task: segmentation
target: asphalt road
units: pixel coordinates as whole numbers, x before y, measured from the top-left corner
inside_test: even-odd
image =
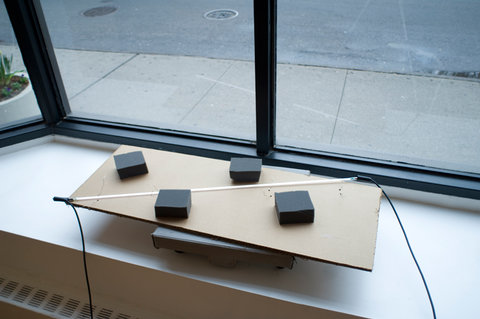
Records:
[[[278,0],[278,62],[286,63],[405,73],[451,73],[476,72],[480,71],[480,1],[469,0]],[[135,1],[127,0],[77,1],[41,0],[54,47],[71,49],[180,55],[246,60],[253,60],[253,0],[203,0],[149,0]],[[203,15],[212,9],[233,9],[239,13],[237,17],[225,20],[208,20]],[[10,42],[13,38],[6,22],[4,8],[0,8],[0,42]],[[82,14],[87,10],[102,6],[114,7],[116,11],[102,16],[88,17]]]

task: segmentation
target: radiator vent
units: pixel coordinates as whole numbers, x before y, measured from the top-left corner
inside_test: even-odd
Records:
[[[80,301],[73,299],[69,299],[65,304],[65,305],[59,312],[59,313],[62,317],[71,318],[74,313],[80,304]]]
[[[70,318],[75,319],[90,319],[90,311],[89,304],[76,298],[70,298],[57,292],[52,292],[33,285],[24,284],[14,280],[10,280],[4,277],[0,277],[0,302],[5,302],[39,313],[55,318],[66,319]],[[115,311],[110,307],[102,307],[98,305],[94,305],[94,318],[99,319],[138,319],[138,317]]]
[[[56,311],[63,300],[64,298],[63,296],[56,294],[54,294],[48,301],[46,305],[42,308],[49,312],[56,312]]]
[[[110,319],[113,312],[112,310],[103,308],[103,310],[102,308],[98,314],[98,318],[101,319]]]
[[[75,318],[82,319],[89,319],[90,317],[90,312],[89,305],[87,304],[83,304],[82,308],[81,308],[79,313],[77,317]],[[93,309],[93,310],[95,314],[96,307],[94,304]]]
[[[45,299],[48,293],[47,291],[40,289],[34,293],[32,299],[27,304],[33,307],[39,307]]]
[[[17,287],[18,286],[18,282],[13,281],[9,281],[3,288],[0,292],[0,297],[3,297],[8,298]]]
[[[33,290],[33,287],[26,285],[22,287],[14,297],[13,300],[17,302],[22,303],[27,299]]]

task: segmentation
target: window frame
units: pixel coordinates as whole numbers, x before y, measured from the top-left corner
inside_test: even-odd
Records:
[[[23,58],[44,120],[28,122],[0,131],[0,147],[54,134],[99,141],[140,146],[226,160],[233,156],[261,157],[264,164],[309,170],[315,174],[336,177],[348,177],[360,174],[371,176],[380,184],[390,186],[476,199],[480,199],[480,174],[469,173],[369,158],[280,146],[275,146],[276,53],[277,0],[253,0],[254,17],[256,116],[256,143],[220,136],[210,136],[194,133],[142,127],[128,124],[105,122],[97,120],[77,118],[71,115],[67,97],[39,0],[4,0]]]

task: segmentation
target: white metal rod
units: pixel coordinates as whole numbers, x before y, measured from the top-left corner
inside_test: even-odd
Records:
[[[269,183],[263,184],[251,184],[247,185],[227,186],[216,187],[206,188],[199,188],[190,190],[193,192],[204,192],[213,191],[234,190],[239,189],[262,188],[278,187],[287,186],[311,185],[322,184],[329,184],[338,183],[355,180],[357,178],[342,178],[340,179],[336,179],[314,180],[305,181],[289,182]]]
[[[158,190],[157,192],[150,192],[132,193],[122,194],[102,195],[95,196],[75,197],[71,199],[74,201],[84,201],[91,200],[110,199],[115,198],[134,197],[149,196],[158,194]]]
[[[255,184],[244,185],[230,186],[223,186],[217,187],[201,188],[191,189],[191,192],[204,192],[215,191],[234,190],[241,189],[262,188],[266,188],[288,186],[314,185],[325,184],[332,184],[353,181],[357,179],[356,177],[352,177],[348,178],[331,179],[319,180],[300,181],[294,182],[283,182],[275,183]],[[79,201],[96,200],[105,199],[120,198],[131,197],[148,196],[157,195],[158,191],[153,192],[147,192],[133,193],[121,194],[103,195],[95,196],[77,197],[71,199],[74,201]]]

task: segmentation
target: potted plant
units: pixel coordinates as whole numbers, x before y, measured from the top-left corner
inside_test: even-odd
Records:
[[[17,71],[11,71],[11,67],[13,60],[13,55],[9,58],[0,51],[0,101],[4,101],[13,97],[17,95],[27,87],[29,83],[28,79],[22,74],[20,76],[16,75],[24,71],[25,70]]]
[[[13,71],[11,70],[13,59],[13,55],[9,57],[3,55],[3,54],[0,50],[0,125],[14,121],[37,115],[39,114],[39,112],[35,97],[28,78],[24,72],[24,70]]]

